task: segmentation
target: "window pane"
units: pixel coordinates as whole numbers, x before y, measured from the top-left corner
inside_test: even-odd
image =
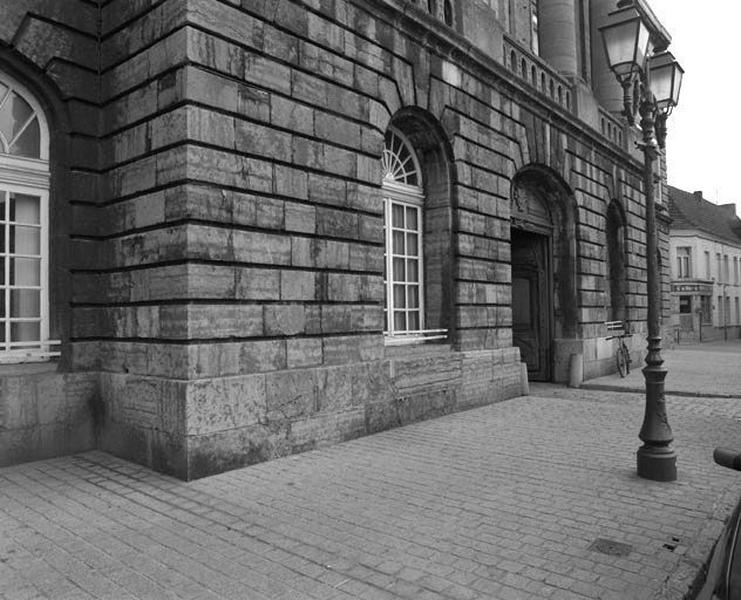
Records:
[[[394,329],[397,331],[407,331],[406,322],[406,315],[404,311],[394,311]]]
[[[408,307],[411,308],[415,308],[415,309],[419,308],[419,286],[408,286]]]
[[[411,207],[406,207],[406,229],[418,230],[417,217],[418,209]]]
[[[418,238],[417,234],[407,234],[407,254],[411,256],[417,256],[418,252]]]
[[[6,313],[6,307],[5,296],[6,290],[4,287],[0,287],[0,318],[4,318],[7,316]]]
[[[34,158],[40,157],[40,126],[37,118],[34,118],[32,122],[25,128],[23,132],[13,144],[10,148],[10,154],[18,156]]]
[[[33,111],[29,104],[15,92],[12,92],[0,108],[0,130],[8,141],[12,140],[32,115]]]
[[[13,193],[11,196],[11,221],[15,221],[24,224],[40,224],[40,198],[37,196]]]
[[[39,290],[10,290],[10,316],[17,318],[35,318],[41,316],[40,305],[39,300],[40,294]]]
[[[398,309],[402,309],[406,307],[405,296],[405,285],[394,285],[394,308]]]
[[[408,314],[408,329],[415,331],[421,330],[420,329],[419,311],[410,311]]]
[[[40,322],[23,322],[21,323],[11,323],[11,341],[15,342],[20,341],[40,341]]]
[[[402,282],[406,281],[404,266],[404,258],[393,258],[393,282]]]
[[[0,320],[0,342],[4,343],[6,341],[5,337],[6,331],[6,323],[4,320]]]
[[[402,232],[394,231],[393,234],[393,248],[392,250],[393,254],[404,254],[404,235]]]
[[[404,206],[397,204],[392,204],[392,223],[393,227],[402,228],[404,225]]]
[[[28,258],[15,258],[11,260],[11,280],[9,284],[19,286],[40,286],[40,259]]]
[[[15,226],[11,226],[10,253],[23,254],[40,255],[40,229],[37,227]]]
[[[418,272],[418,259],[407,259],[407,281],[412,282],[418,282],[419,273]]]
[[[5,222],[6,218],[6,192],[1,190],[0,191],[0,222]]]

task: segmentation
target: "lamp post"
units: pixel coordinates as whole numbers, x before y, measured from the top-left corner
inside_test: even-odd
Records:
[[[609,14],[609,23],[600,28],[609,65],[622,87],[624,115],[632,126],[635,122],[635,112],[639,113],[642,142],[638,144],[642,149],[644,157],[643,174],[646,199],[647,313],[648,350],[643,371],[646,389],[645,415],[639,438],[644,442],[637,452],[637,474],[641,477],[657,481],[676,481],[676,453],[672,447],[673,435],[666,412],[664,380],[667,374],[661,355],[661,336],[660,325],[661,313],[660,278],[658,262],[658,246],[654,192],[654,163],[664,146],[666,135],[666,119],[677,102],[683,71],[670,52],[653,53],[650,33],[639,12],[626,1],[618,4],[621,8]]]

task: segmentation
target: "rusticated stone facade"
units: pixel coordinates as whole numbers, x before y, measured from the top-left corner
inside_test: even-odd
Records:
[[[52,335],[62,339],[61,357],[37,377],[56,378],[85,410],[68,411],[67,428],[88,427],[76,447],[58,446],[58,453],[96,446],[184,478],[197,477],[521,394],[521,348],[514,340],[511,230],[533,231],[530,216],[545,206],[543,279],[547,284],[544,379],[567,381],[570,361],[582,360],[586,377],[610,371],[615,353],[602,324],[619,312],[637,334],[643,331],[646,312],[644,207],[640,165],[630,151],[635,132],[602,107],[583,74],[589,61],[584,54],[564,55],[568,35],[540,48],[555,55],[559,72],[530,47],[530,12],[508,11],[504,1],[438,2],[435,15],[416,2],[396,0],[65,0],[0,0],[7,17],[0,26],[0,70],[22,81],[49,108],[52,150],[50,283]],[[385,334],[383,138],[390,129],[402,134],[418,158],[423,180],[429,314],[441,339],[394,346]],[[623,252],[610,263],[606,229],[616,230]],[[6,385],[0,403],[13,407],[25,401]],[[597,35],[579,27],[574,15],[575,39]],[[561,2],[550,10],[573,11],[574,2]]]

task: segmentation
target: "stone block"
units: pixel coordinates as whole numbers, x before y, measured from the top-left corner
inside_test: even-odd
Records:
[[[308,199],[319,204],[338,206],[345,206],[348,197],[347,190],[347,185],[344,180],[310,173],[308,175]]]
[[[298,418],[307,417],[317,411],[316,384],[314,370],[301,369],[292,371],[284,371],[280,373],[270,373],[265,376],[266,386],[267,417],[269,421],[280,421],[286,419],[294,420]]]
[[[323,236],[356,239],[358,238],[358,227],[359,215],[353,212],[322,207],[317,207],[316,212],[316,233]]]
[[[286,368],[286,344],[285,340],[267,340],[263,341],[257,341],[245,342],[239,345],[239,361],[240,369],[239,373],[250,373],[282,370]]]
[[[246,117],[265,122],[270,122],[270,115],[271,97],[270,93],[250,85],[243,84],[239,84],[237,90],[237,112]]]
[[[353,182],[347,184],[346,197],[346,207],[369,213],[374,213],[383,218],[383,204],[382,195],[379,188]]]
[[[323,338],[323,346],[324,364],[328,366],[367,361],[380,360],[383,355],[384,347],[382,334],[374,335],[328,336]]]
[[[281,426],[255,425],[237,429],[196,436],[189,436],[187,448],[188,468],[184,478],[193,479],[274,459],[288,454],[290,447],[286,440],[289,433],[288,424]]]
[[[287,349],[287,367],[290,369],[317,366],[322,364],[322,340],[319,338],[298,338],[294,339],[290,339],[286,341]]]
[[[317,410],[323,412],[339,412],[359,405],[358,399],[353,396],[352,367],[341,366],[328,368],[317,369],[315,373],[316,380]]]
[[[274,95],[271,99],[270,121],[272,125],[285,129],[308,135],[313,135],[315,127],[314,120],[314,110],[307,106],[294,101],[289,98]]]
[[[359,302],[362,298],[362,279],[360,275],[339,273],[327,273],[327,294],[326,299],[331,302]]]
[[[231,192],[225,194],[232,203],[232,221],[236,224],[252,226],[267,229],[283,230],[284,226],[284,202],[273,198]]]
[[[292,423],[290,439],[292,452],[302,452],[361,436],[365,433],[365,417],[363,408],[359,408],[338,413],[320,414]]]
[[[289,300],[312,301],[316,299],[316,273],[305,271],[289,271],[285,270],[280,272],[281,282],[281,300]]]
[[[372,402],[365,405],[365,427],[366,433],[370,435],[384,431],[402,425],[397,406],[397,402],[392,399],[379,402]]]
[[[315,247],[318,242],[314,239],[292,236],[291,239],[291,265],[295,267],[311,267],[315,266]]]
[[[316,111],[314,119],[314,132],[317,137],[324,140],[352,148],[356,148],[361,135],[360,126],[349,120],[320,111]]]
[[[238,120],[236,132],[235,130],[235,119],[230,116],[199,107],[188,106],[187,111],[187,139],[209,144],[232,148],[243,149],[240,145],[241,140],[238,125],[243,122]],[[180,136],[179,142],[183,139],[182,132],[178,132]]]
[[[280,300],[280,272],[274,269],[265,269],[241,267],[235,267],[231,282],[235,283],[235,289],[234,294],[236,298],[246,300]]]
[[[201,64],[217,71],[227,73],[233,76],[241,77],[244,72],[244,48],[228,42],[203,31],[188,27],[187,32],[187,56],[192,62]],[[249,20],[240,20],[243,26],[249,26]],[[189,10],[188,16],[189,20],[192,14]]]
[[[292,135],[261,124],[237,119],[235,135],[236,147],[239,151],[274,159],[286,160],[291,155]]]
[[[291,238],[287,236],[250,231],[233,230],[234,259],[241,262],[275,265],[291,265]]]
[[[238,105],[241,109],[242,103],[243,89],[235,80],[195,67],[188,67],[185,74],[186,79],[185,86],[189,99],[204,105],[211,106],[232,111]],[[269,105],[267,95],[263,93],[260,97],[268,105],[264,109],[269,116]]]
[[[285,227],[287,231],[292,231],[313,234],[316,230],[316,207],[290,202],[286,202],[285,207]]]
[[[264,327],[266,336],[288,336],[300,334],[305,332],[305,311],[303,305],[266,305],[264,308]]]
[[[249,53],[245,53],[245,61],[244,80],[249,83],[264,88],[274,90],[286,95],[291,95],[292,68],[277,62],[269,58]]]
[[[309,175],[303,170],[276,164],[274,167],[274,191],[276,194],[301,200],[305,200],[309,198],[308,185],[308,179]]]
[[[264,30],[263,50],[267,55],[288,63],[296,63],[298,60],[298,51],[299,39],[289,33],[277,29],[271,26],[266,24]],[[254,8],[254,2],[250,7]]]
[[[187,435],[201,435],[264,423],[266,418],[266,391],[265,376],[261,374],[236,377],[208,379],[188,383],[186,411]]]

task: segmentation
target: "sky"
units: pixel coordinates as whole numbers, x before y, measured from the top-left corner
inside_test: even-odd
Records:
[[[736,203],[737,213],[741,214],[741,115],[731,109],[741,103],[741,52],[739,43],[741,15],[741,2],[737,0],[704,0],[700,3],[689,0],[648,0],[653,11],[672,37],[671,51],[685,70],[679,103],[668,120],[667,155],[669,184],[690,192],[701,190],[706,199],[718,204]]]

